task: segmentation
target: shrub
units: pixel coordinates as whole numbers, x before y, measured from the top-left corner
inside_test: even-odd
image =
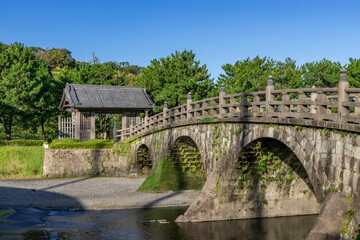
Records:
[[[53,140],[51,144],[49,146],[50,149],[86,149],[107,148],[114,148],[114,144],[111,140],[93,139],[92,139],[87,142],[82,142],[78,139],[56,139],[58,140]]]
[[[0,140],[0,146],[41,146],[43,145],[43,141],[41,140],[9,140],[11,141],[5,140]]]

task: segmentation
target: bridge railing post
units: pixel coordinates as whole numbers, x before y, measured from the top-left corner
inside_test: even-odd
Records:
[[[240,116],[245,116],[248,112],[248,106],[246,104],[248,101],[246,96],[244,95],[241,96],[240,110],[239,108],[240,112]]]
[[[340,72],[341,72],[338,87],[338,121],[340,122],[344,122],[346,117],[349,115],[349,108],[343,106],[344,103],[348,103],[349,101],[349,94],[346,92],[346,88],[349,88],[349,85],[348,78],[346,73],[346,69],[341,69]]]
[[[274,110],[274,108],[271,104],[274,100],[275,99],[273,94],[272,93],[273,89],[274,91],[274,84],[273,77],[270,75],[269,74],[266,89],[266,115],[269,116],[271,112],[275,111]]]
[[[225,85],[223,84],[222,83],[220,87],[219,100],[219,112],[220,118],[224,115],[226,114],[226,110],[224,106],[226,103],[225,96],[226,94],[225,89]]]
[[[290,112],[290,105],[283,102],[288,102],[290,99],[290,98],[289,94],[285,91],[283,92],[282,93],[282,101],[283,101],[281,112],[287,113],[285,112]]]
[[[355,117],[356,116],[360,116],[360,108],[359,107],[355,107],[354,110]],[[360,94],[357,94],[355,97],[355,102],[360,102]]]
[[[192,95],[190,91],[188,94],[187,101],[187,105],[186,109],[187,113],[187,120],[190,121],[188,120],[192,118],[192,113],[190,112],[192,109]]]
[[[117,143],[117,123],[115,120],[114,124],[113,133],[113,142],[116,143]]]
[[[319,114],[326,114],[326,107],[321,103],[326,102],[326,96],[323,91],[324,90],[321,90],[317,92],[317,100],[316,113]]]
[[[318,96],[317,98],[317,92],[311,92],[310,98],[312,102],[313,102],[315,103],[310,106],[310,113],[312,114],[316,114],[317,112],[317,106],[316,104]],[[314,89],[317,87],[313,86],[311,87]]]
[[[255,93],[254,98],[253,100],[254,104],[251,108],[252,113],[259,113],[260,111],[260,98],[258,94],[256,94]],[[255,114],[254,116],[256,116]]]
[[[297,109],[298,113],[305,113],[307,112],[307,108],[306,105],[304,105],[300,103],[297,105]],[[297,92],[299,93],[298,98],[299,101],[306,101],[306,94],[302,91]]]
[[[166,125],[167,123],[166,117],[167,118],[168,105],[166,101],[164,102],[163,113],[163,125]]]

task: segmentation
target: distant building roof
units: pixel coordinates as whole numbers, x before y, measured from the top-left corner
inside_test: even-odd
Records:
[[[60,104],[59,109],[77,109],[80,111],[88,111],[110,113],[131,112],[135,112],[153,108],[153,102],[152,101],[146,92],[146,90],[140,87],[124,86],[102,85],[71,84],[70,84],[66,84]]]

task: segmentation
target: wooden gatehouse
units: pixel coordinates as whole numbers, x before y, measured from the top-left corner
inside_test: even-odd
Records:
[[[99,113],[104,114],[122,114],[122,129],[129,128],[131,124],[135,125],[141,122],[140,113],[153,109],[153,102],[146,92],[146,90],[140,87],[126,86],[100,85],[72,84],[66,84],[60,104],[59,108],[68,112],[71,112],[71,118],[58,117],[58,134],[59,138],[76,138],[82,141],[87,141],[95,138],[95,114]]]

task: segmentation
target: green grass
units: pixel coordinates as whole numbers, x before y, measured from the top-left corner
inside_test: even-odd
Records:
[[[162,192],[172,190],[184,190],[193,189],[200,190],[205,182],[206,178],[205,173],[199,173],[183,172],[180,166],[176,166],[167,158],[160,160],[158,165],[154,167],[153,175],[147,177],[143,184],[139,187],[138,191],[145,192]]]
[[[204,119],[200,121],[200,124],[207,124],[215,122],[214,121],[214,119],[210,118],[206,118],[208,119]]]
[[[57,140],[53,140],[51,144],[49,146],[50,149],[85,149],[106,148],[114,148],[114,144],[111,140],[93,139],[92,139],[87,142],[82,142],[78,139],[59,139]]]
[[[42,177],[43,152],[43,146],[0,146],[0,178],[27,178]]]

